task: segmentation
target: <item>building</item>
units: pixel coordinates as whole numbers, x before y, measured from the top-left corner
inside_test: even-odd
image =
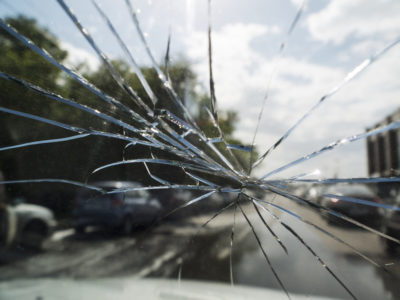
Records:
[[[393,177],[400,176],[400,127],[374,136],[368,137],[367,142],[368,177]],[[380,184],[378,187],[379,191],[382,196],[389,196],[389,193],[400,192],[400,187],[398,183]],[[382,121],[367,129],[369,130],[393,123],[393,122],[400,121],[400,108],[392,114],[388,116]]]

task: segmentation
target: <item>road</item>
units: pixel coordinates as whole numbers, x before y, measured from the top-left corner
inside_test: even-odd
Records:
[[[27,278],[49,277],[64,278],[84,278],[126,276],[187,279],[230,282],[231,235],[234,210],[230,209],[220,215],[203,228],[202,224],[211,218],[213,213],[164,223],[154,228],[137,230],[130,237],[124,237],[94,228],[83,235],[77,235],[71,228],[55,232],[41,252],[34,252],[21,248],[2,253],[0,272],[0,281]],[[260,240],[267,256],[283,284],[289,292],[311,295],[322,295],[339,298],[351,298],[345,289],[321,264],[312,252],[314,251],[351,292],[359,299],[400,299],[400,289],[397,285],[398,280],[396,276],[400,276],[400,260],[398,254],[390,255],[385,252],[382,241],[379,237],[372,233],[352,227],[330,225],[318,212],[313,212],[297,204],[288,203],[283,199],[275,199],[274,201],[299,215],[359,250],[377,263],[384,266],[389,272],[384,271],[356,253],[353,249],[319,230],[289,215],[277,210],[272,210],[283,222],[297,233],[300,239],[296,237],[268,215],[264,215],[270,227],[288,250],[287,254],[261,221],[251,205],[245,205],[243,208]],[[234,284],[282,289],[279,284],[258,245],[251,228],[238,209],[236,213],[232,257],[232,263]]]

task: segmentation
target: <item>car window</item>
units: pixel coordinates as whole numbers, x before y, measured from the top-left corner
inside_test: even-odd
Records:
[[[47,299],[69,296],[73,298],[121,297],[151,299],[146,293],[153,290],[161,298],[181,299],[226,297],[236,299],[323,297],[345,299],[400,299],[398,283],[400,234],[399,204],[400,184],[400,87],[399,82],[400,6],[397,0],[361,1],[318,1],[286,0],[282,1],[104,0],[13,1],[2,0],[0,8],[0,298],[12,298],[16,295]],[[114,290],[115,281],[124,289]]]

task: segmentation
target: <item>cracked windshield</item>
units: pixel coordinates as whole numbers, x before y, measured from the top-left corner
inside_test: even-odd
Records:
[[[224,0],[53,0],[0,0],[0,299],[400,299],[400,1],[335,0],[232,1]]]

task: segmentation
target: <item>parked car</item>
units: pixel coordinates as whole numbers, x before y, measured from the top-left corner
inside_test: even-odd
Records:
[[[56,225],[56,222],[53,213],[48,209],[42,206],[38,205],[25,203],[24,199],[20,198],[13,201],[13,204],[7,207],[4,211],[4,216],[5,222],[3,227],[6,244],[18,244],[38,249],[40,249],[44,240],[51,235]]]
[[[381,231],[386,234],[395,238],[400,239],[400,211],[392,210],[385,210]],[[385,248],[388,253],[392,253],[396,251],[396,248],[400,247],[396,242],[384,238],[383,240],[385,245]],[[393,204],[392,202],[391,205],[395,206],[400,207],[400,195],[397,195]]]
[[[83,189],[78,192],[75,202],[75,208],[73,211],[73,225],[77,233],[84,233],[86,226],[100,226],[111,229],[118,229],[125,234],[129,234],[134,226],[151,224],[159,215],[161,211],[161,206],[159,202],[156,198],[151,197],[150,193],[144,190],[122,192],[118,193],[101,193],[91,190]],[[118,189],[126,189],[140,187],[139,183],[118,181],[104,181],[91,184],[107,191]]]
[[[346,197],[368,201],[376,203],[381,203],[382,201],[370,188],[365,185],[359,184],[351,184],[349,185],[336,185],[330,187],[325,191],[321,201],[321,205],[352,218],[358,221],[366,223],[370,225],[379,225],[382,219],[381,209],[379,207],[360,204],[343,200],[340,197]],[[325,214],[329,221],[333,220],[337,221],[338,219],[330,214]],[[334,197],[333,195],[337,195],[338,197]],[[324,196],[326,195],[331,195],[333,196]]]

